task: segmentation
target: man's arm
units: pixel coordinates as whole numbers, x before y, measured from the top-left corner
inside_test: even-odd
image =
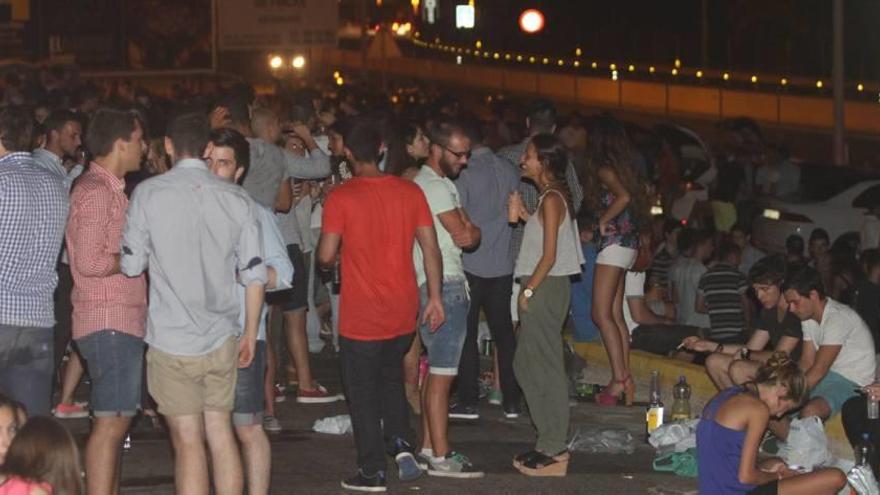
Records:
[[[706,303],[704,293],[698,289],[697,296],[695,300],[695,311],[699,313],[708,313],[708,309]]]
[[[282,148],[280,148],[283,155],[288,176],[306,179],[318,179],[326,177],[331,174],[330,160],[328,155],[323,152],[317,145],[308,128],[302,125],[294,125],[293,130],[304,142],[309,152],[308,157],[301,157],[290,152]]]
[[[814,387],[825,377],[842,349],[842,345],[821,345],[815,353],[812,365],[805,372],[807,382],[810,388]]]
[[[633,321],[640,325],[670,325],[676,323],[671,319],[662,317],[655,314],[648,305],[644,297],[626,297],[625,295],[624,299],[630,310]]]
[[[341,235],[336,233],[323,232],[320,237],[318,246],[317,259],[319,267],[325,270],[330,270],[334,267],[338,255],[339,247],[341,243]]]
[[[75,193],[68,223],[68,240],[71,265],[80,274],[87,277],[107,277],[111,275],[120,273],[120,258],[118,245],[108,245],[107,241],[108,237],[115,238],[119,235],[118,230],[115,237],[110,231],[111,208],[105,191],[96,189],[81,194]]]
[[[135,190],[129,205],[122,240],[120,263],[120,269],[123,274],[132,277],[140,275],[147,269],[149,255],[150,235],[144,209],[143,186]]]
[[[456,246],[463,249],[470,249],[475,248],[479,244],[481,237],[481,230],[471,222],[462,208],[456,208],[436,215],[445,230],[450,233]]]
[[[423,316],[423,322],[429,323],[431,330],[436,330],[445,320],[444,308],[443,310],[441,289],[442,283],[442,259],[434,226],[421,226],[416,228],[416,239],[422,251],[424,267],[427,280],[428,301]]]
[[[236,250],[239,279],[246,287],[245,324],[244,333],[240,341],[239,362],[239,367],[248,367],[253,360],[265,291],[265,286],[268,281],[267,267],[263,259],[264,252],[260,225],[254,204],[247,202],[247,216],[241,231]]]

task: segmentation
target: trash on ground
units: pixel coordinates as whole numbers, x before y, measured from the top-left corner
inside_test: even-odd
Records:
[[[314,432],[339,435],[351,433],[352,429],[351,419],[349,415],[340,415],[316,420],[313,426]]]

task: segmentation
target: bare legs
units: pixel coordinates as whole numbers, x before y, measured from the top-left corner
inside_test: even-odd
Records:
[[[629,331],[625,324],[622,311],[623,297],[624,272],[622,268],[606,265],[596,264],[593,286],[592,316],[600,331],[612,370],[614,383],[610,385],[608,393],[617,396],[624,387],[623,381],[630,375],[629,362]]]

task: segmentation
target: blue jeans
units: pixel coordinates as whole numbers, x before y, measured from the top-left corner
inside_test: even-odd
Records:
[[[592,291],[594,274],[598,252],[594,243],[590,242],[582,245],[583,254],[585,259],[579,281],[576,277],[571,284],[571,314],[574,327],[573,337],[576,342],[588,342],[598,340],[599,332],[592,318]]]
[[[266,342],[257,340],[254,357],[250,365],[246,368],[238,368],[233,413],[233,425],[238,426],[248,426],[261,424],[264,410],[264,380],[266,369]]]
[[[54,352],[54,332],[52,328],[23,327],[7,325],[0,325],[0,391],[23,404],[26,408],[29,415],[50,415]]]
[[[437,330],[432,332],[427,324],[420,326],[420,336],[428,354],[429,373],[437,375],[454,376],[458,375],[458,369],[467,333],[467,319],[470,303],[465,280],[455,280],[443,282],[442,296],[445,315],[445,321]],[[421,315],[427,303],[427,285],[422,285],[421,290]]]
[[[145,346],[144,339],[109,329],[96,332],[76,341],[92,380],[91,399],[91,406],[96,417],[124,416],[129,417],[135,416],[141,400],[144,353]]]

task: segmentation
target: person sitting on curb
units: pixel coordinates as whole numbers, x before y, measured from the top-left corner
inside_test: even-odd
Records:
[[[811,391],[809,400],[800,412],[800,418],[816,416],[825,421],[838,412],[846,401],[857,394],[857,389],[873,383],[876,365],[873,339],[867,326],[853,309],[826,296],[820,273],[814,269],[807,267],[794,274],[783,285],[784,296],[791,312],[801,319],[804,343],[799,365],[806,375],[807,383]],[[787,439],[790,421],[771,421],[770,429],[779,439]]]
[[[742,384],[754,378],[761,365],[765,364],[774,352],[784,352],[796,363],[800,356],[803,335],[799,318],[788,310],[788,303],[782,295],[781,286],[785,278],[786,264],[783,255],[772,255],[763,258],[753,265],[749,272],[749,280],[762,307],[754,332],[745,345],[732,344],[724,345],[710,340],[688,337],[682,341],[682,347],[697,352],[712,352],[705,361],[708,375],[719,390]]]

